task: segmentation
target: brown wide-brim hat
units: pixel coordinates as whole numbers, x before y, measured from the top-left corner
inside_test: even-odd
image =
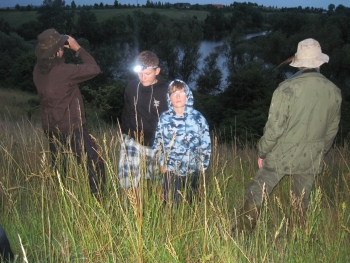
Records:
[[[311,38],[302,41],[298,43],[297,53],[295,55],[292,61],[289,65],[294,67],[303,68],[301,67],[311,68],[315,68],[320,66],[325,63],[328,63],[329,59],[328,55],[322,53],[321,48],[319,42]]]
[[[48,58],[54,55],[65,42],[68,38],[68,36],[59,34],[55,29],[48,29],[44,31],[39,35],[38,36],[38,43],[35,49],[35,54],[38,59]]]

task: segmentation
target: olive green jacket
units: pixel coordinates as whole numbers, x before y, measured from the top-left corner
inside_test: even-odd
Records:
[[[271,102],[268,119],[264,129],[264,134],[258,143],[259,157],[264,159],[264,167],[284,174],[317,174],[321,172],[323,167],[323,156],[331,147],[338,130],[338,125],[340,120],[341,92],[336,86],[321,74],[314,70],[311,72],[306,72],[285,81],[281,83],[274,93]]]

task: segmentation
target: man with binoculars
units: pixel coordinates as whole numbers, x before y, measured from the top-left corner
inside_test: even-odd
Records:
[[[66,153],[73,153],[76,157],[80,164],[85,153],[86,153],[88,176],[91,192],[100,201],[100,192],[105,180],[104,162],[98,152],[95,143],[90,135],[83,127],[86,122],[84,105],[81,93],[78,84],[93,78],[100,73],[100,69],[93,57],[83,48],[71,36],[59,34],[55,29],[47,29],[38,36],[38,43],[35,49],[35,54],[37,58],[37,62],[34,68],[33,75],[34,82],[38,92],[42,109],[42,127],[49,140],[49,145],[52,158],[52,165],[56,172],[66,173]],[[63,56],[65,47],[75,51],[75,55],[81,59],[82,63],[78,64],[65,63]]]

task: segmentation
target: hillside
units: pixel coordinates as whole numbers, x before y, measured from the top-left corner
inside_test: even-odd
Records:
[[[160,15],[164,15],[172,19],[183,19],[187,18],[196,17],[199,21],[203,21],[209,13],[208,11],[198,10],[191,10],[169,9],[145,8],[130,8],[126,9],[105,9],[93,10],[99,22],[103,21],[114,16],[122,16],[131,15],[136,10],[140,10],[145,13],[148,14],[155,12],[159,13]],[[37,19],[37,11],[4,11],[0,13],[0,19],[2,18],[10,24],[12,28],[16,28],[24,23]],[[76,11],[76,15],[78,15],[79,11]]]

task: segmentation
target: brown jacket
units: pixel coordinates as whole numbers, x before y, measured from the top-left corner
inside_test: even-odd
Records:
[[[82,96],[78,84],[94,77],[100,73],[100,69],[93,57],[88,52],[81,47],[77,52],[82,61],[82,64],[66,64],[63,59],[58,58],[54,59],[55,66],[46,74],[39,73],[38,65],[34,66],[33,77],[40,99],[42,110],[42,126],[45,131],[68,133],[72,129],[79,128],[86,122],[84,106]]]

